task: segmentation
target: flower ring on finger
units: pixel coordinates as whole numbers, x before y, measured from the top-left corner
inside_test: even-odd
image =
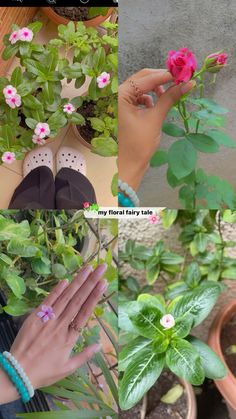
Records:
[[[69,329],[71,329],[77,332],[77,333],[81,333],[83,329],[84,328],[79,327],[78,323],[74,321],[72,321],[69,326]]]

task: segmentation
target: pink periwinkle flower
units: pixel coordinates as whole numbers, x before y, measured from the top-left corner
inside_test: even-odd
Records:
[[[22,41],[31,42],[33,38],[34,34],[33,34],[32,30],[28,29],[30,28],[25,27],[21,29],[18,32],[19,40]]]
[[[175,84],[179,84],[182,82],[188,82],[192,77],[197,67],[197,61],[195,55],[187,48],[182,48],[178,51],[173,50],[169,51],[167,60],[166,65],[168,69],[174,78]]]
[[[35,130],[34,131],[35,134],[42,139],[50,135],[50,129],[48,124],[47,123],[43,123],[39,122],[36,126]]]
[[[35,135],[37,134],[33,135],[32,140],[33,143],[39,145],[44,145],[46,141],[45,139],[41,138],[37,135]]]
[[[2,156],[2,161],[7,164],[12,164],[16,159],[15,154],[14,152],[6,151],[8,152],[4,152]]]
[[[220,71],[227,63],[228,59],[228,55],[226,53],[218,52],[220,53],[215,53],[208,55],[205,61],[205,66],[208,70],[210,72],[214,73]]]
[[[164,328],[165,329],[169,329],[175,326],[175,321],[174,317],[170,314],[167,314],[165,315],[161,318],[160,323]]]
[[[55,318],[55,313],[53,312],[53,308],[49,306],[43,305],[41,307],[41,312],[40,310],[37,314],[37,316],[41,318],[44,323],[51,319]]]
[[[68,103],[64,105],[63,110],[64,112],[68,114],[72,114],[75,110],[75,107],[70,103]]]
[[[15,31],[13,32],[12,32],[9,38],[9,41],[12,43],[10,44],[15,44],[19,39],[19,31]]]
[[[21,105],[21,96],[17,94],[14,95],[8,98],[6,98],[6,101],[7,105],[8,105],[13,109],[17,108],[15,107],[20,107]]]
[[[7,85],[3,90],[3,95],[4,93],[5,98],[10,98],[15,95],[17,94],[17,89],[11,85]]]
[[[88,209],[90,207],[90,203],[88,202],[84,202],[83,205],[84,209]]]
[[[104,73],[101,73],[101,75],[97,77],[97,79],[98,87],[102,89],[103,88],[104,88],[108,85],[110,84],[110,74],[106,72],[102,72]]]
[[[148,217],[148,218],[151,224],[155,225],[156,223],[157,225],[160,219],[160,217],[154,214],[153,214]]]

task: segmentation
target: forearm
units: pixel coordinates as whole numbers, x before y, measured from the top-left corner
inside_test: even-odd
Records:
[[[0,405],[3,404],[11,402],[20,398],[20,397],[14,385],[13,385],[8,377],[4,371],[0,369]]]

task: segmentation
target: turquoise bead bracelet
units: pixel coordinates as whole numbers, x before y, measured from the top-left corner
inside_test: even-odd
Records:
[[[34,395],[34,389],[29,379],[24,370],[17,360],[16,359],[10,352],[5,351],[4,350],[3,355],[11,364],[18,374],[22,380],[29,394],[29,395],[31,399]]]
[[[29,393],[23,381],[19,376],[15,369],[7,359],[1,354],[0,355],[0,364],[2,368],[16,388],[21,397],[22,401],[26,404],[30,399]]]
[[[119,192],[118,195],[118,202],[120,206],[125,207],[134,207],[134,205],[130,198],[126,196],[121,192]]]
[[[123,191],[128,199],[129,198],[130,202],[131,200],[132,205],[128,205],[133,207],[137,207],[141,204],[140,203],[139,199],[136,193],[127,183],[122,181],[119,178],[118,182],[118,186],[122,194],[123,194]]]

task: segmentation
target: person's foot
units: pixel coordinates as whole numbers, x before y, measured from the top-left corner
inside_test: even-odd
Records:
[[[75,149],[68,147],[64,147],[60,148],[57,154],[57,171],[58,173],[60,169],[65,168],[70,168],[79,172],[86,176],[86,164],[84,156],[79,152]]]
[[[47,167],[53,171],[53,155],[51,149],[45,146],[46,147],[39,147],[34,149],[26,155],[26,156],[23,163],[23,175],[24,177],[28,175],[31,171],[38,167],[42,166],[46,166]]]

